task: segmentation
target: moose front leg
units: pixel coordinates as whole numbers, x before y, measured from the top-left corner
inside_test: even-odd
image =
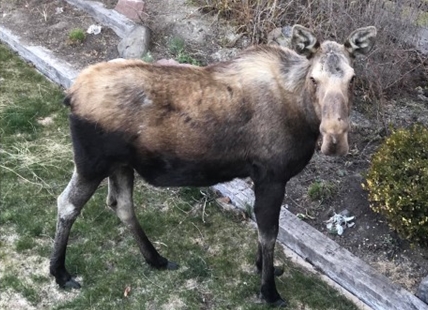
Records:
[[[275,242],[277,237],[278,231],[280,208],[285,192],[285,183],[268,183],[255,183],[255,205],[254,210],[258,228],[259,247],[256,264],[257,268],[261,269],[261,297],[269,304],[278,307],[285,307],[286,303],[281,297],[277,291],[274,278],[276,272],[273,263]]]

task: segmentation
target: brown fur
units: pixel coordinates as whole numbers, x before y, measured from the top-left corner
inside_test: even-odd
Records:
[[[137,60],[109,63],[101,63],[85,69],[79,76],[70,90],[72,113],[97,124],[107,131],[119,131],[127,133],[135,139],[135,145],[152,152],[169,150],[181,158],[193,159],[204,158],[208,160],[218,155],[218,145],[239,146],[230,153],[240,158],[256,144],[266,148],[265,157],[270,155],[268,135],[272,135],[272,126],[283,126],[284,117],[295,122],[300,118],[304,118],[303,103],[299,106],[296,102],[301,101],[301,94],[309,64],[307,59],[289,50],[278,47],[257,47],[249,50],[236,60],[202,68],[152,65]],[[258,139],[261,131],[266,131],[264,137],[267,141],[242,141],[251,137]],[[235,139],[230,141],[215,141],[215,137],[221,139],[222,133],[225,139]],[[289,59],[293,66],[283,63],[285,59]],[[287,76],[282,68],[288,68]],[[259,132],[257,136],[251,132]],[[224,134],[229,131],[234,134]],[[297,81],[295,75],[300,76]]]

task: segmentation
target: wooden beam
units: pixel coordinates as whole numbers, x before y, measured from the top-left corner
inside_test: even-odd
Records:
[[[36,68],[40,72],[56,83],[61,85],[66,88],[72,85],[72,81],[77,77],[77,72],[71,65],[64,61],[56,58],[51,51],[40,46],[33,46],[24,44],[19,37],[15,35],[8,29],[0,25],[0,41],[6,44],[28,62],[32,63]]]

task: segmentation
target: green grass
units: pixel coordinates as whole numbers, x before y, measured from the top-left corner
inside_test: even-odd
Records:
[[[184,40],[178,37],[175,37],[170,40],[168,47],[171,54],[173,54],[177,62],[182,63],[200,66],[201,64],[198,60],[191,56],[186,50],[186,45]]]
[[[0,165],[0,309],[12,309],[17,300],[27,308],[31,306],[38,309],[269,309],[257,299],[260,281],[254,267],[257,237],[255,231],[241,216],[223,211],[214,202],[208,191],[193,188],[175,189],[157,189],[138,180],[135,192],[136,214],[149,237],[164,256],[180,264],[177,271],[160,271],[150,268],[144,261],[132,237],[114,214],[105,206],[106,186],[102,185],[84,209],[73,227],[70,237],[66,263],[69,271],[77,276],[82,285],[82,290],[60,290],[49,275],[48,265],[56,223],[56,198],[67,184],[73,169],[70,139],[68,134],[67,109],[60,104],[64,92],[47,81],[0,44],[0,76],[5,79],[0,85],[1,160]],[[289,309],[356,309],[353,305],[318,279],[293,265],[277,250],[276,262],[285,267],[285,274],[277,279],[278,290],[291,304]],[[125,298],[124,291],[130,287],[130,293]]]
[[[309,198],[313,201],[326,201],[332,198],[337,192],[337,188],[335,184],[331,182],[321,181],[315,181],[309,186],[308,190],[308,194]]]
[[[70,31],[68,35],[68,39],[73,43],[81,43],[85,40],[86,36],[86,35],[83,29],[79,28],[75,28]]]

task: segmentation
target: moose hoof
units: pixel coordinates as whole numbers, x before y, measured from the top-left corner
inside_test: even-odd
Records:
[[[269,306],[276,308],[285,308],[287,305],[286,301],[284,301],[284,300],[280,298],[280,299],[277,300],[277,301],[269,303],[268,301]]]
[[[170,261],[169,260],[165,268],[168,270],[176,270],[180,267],[179,266],[177,263]]]
[[[284,272],[284,268],[282,267],[274,267],[274,275],[278,277],[282,275]]]
[[[159,257],[157,261],[153,262],[147,260],[147,263],[151,266],[157,269],[162,270],[176,270],[180,267],[179,266],[177,263],[170,261],[167,259],[163,257]]]
[[[266,298],[262,295],[261,296],[261,300],[270,306],[270,307],[275,308],[283,308],[287,307],[287,302],[280,297],[274,301],[271,301]]]
[[[278,277],[282,275],[284,272],[284,268],[282,267],[274,267],[274,276]],[[257,273],[261,274],[261,269],[258,269],[257,267]]]
[[[65,284],[60,285],[61,288],[66,289],[80,289],[81,287],[82,286],[78,282],[71,278],[69,280],[64,283]]]

